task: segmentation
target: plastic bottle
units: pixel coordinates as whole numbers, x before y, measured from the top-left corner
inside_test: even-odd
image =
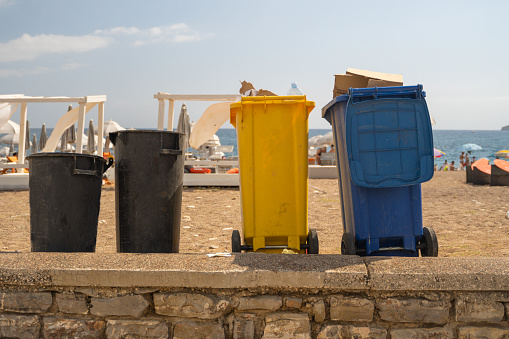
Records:
[[[286,94],[290,96],[295,95],[303,95],[303,93],[299,87],[297,86],[296,82],[292,82],[291,87]]]

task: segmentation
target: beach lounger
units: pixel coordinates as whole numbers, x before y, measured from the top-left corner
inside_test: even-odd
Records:
[[[473,173],[472,166],[466,166],[466,183],[472,183],[472,179]]]
[[[491,178],[490,185],[493,186],[509,186],[509,162],[497,158],[491,168]]]
[[[485,185],[490,184],[491,180],[491,165],[487,164],[489,165],[482,165],[474,166],[473,169],[472,183],[475,185]]]

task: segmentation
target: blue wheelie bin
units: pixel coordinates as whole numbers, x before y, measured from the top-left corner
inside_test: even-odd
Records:
[[[433,142],[430,118],[422,85],[394,87],[350,89],[348,94],[338,96],[322,108],[322,116],[332,124],[336,151],[340,195],[342,200],[342,214],[344,231],[341,247],[342,254],[358,255],[419,256],[419,250],[422,256],[438,256],[438,247],[436,235],[431,227],[423,227],[422,216],[421,183],[431,179],[434,172]]]

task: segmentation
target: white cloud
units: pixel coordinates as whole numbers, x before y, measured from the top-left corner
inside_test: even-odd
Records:
[[[0,7],[6,7],[14,4],[14,0],[0,0]]]
[[[117,27],[113,28],[104,30],[98,30],[94,31],[94,34],[99,35],[134,35],[139,33],[139,29],[135,27]]]
[[[22,77],[26,75],[33,75],[47,73],[53,71],[53,69],[44,67],[37,67],[39,68],[31,69],[0,69],[0,78],[17,77]]]
[[[156,43],[178,43],[201,40],[203,36],[201,33],[194,31],[185,23],[179,23],[177,24],[160,26],[144,29],[139,29],[135,27],[117,27],[105,30],[97,30],[93,33],[99,35],[113,36],[113,35],[117,36],[136,37],[135,41],[131,43],[134,46],[141,46]]]
[[[28,69],[25,68],[21,69],[0,69],[0,78],[17,77],[22,77],[28,75],[33,75],[49,73],[57,71],[58,69],[51,68],[45,67],[36,67],[38,68]],[[65,71],[72,70],[88,66],[86,64],[74,63],[68,63],[60,66],[59,69]]]
[[[182,43],[201,40],[212,35],[208,34],[204,35],[199,32],[192,30],[186,23],[178,23],[178,24],[158,26],[144,29],[140,29],[136,27],[125,27],[121,26],[102,30],[96,30],[91,34],[79,36],[73,36],[49,34],[32,35],[28,34],[24,34],[20,37],[6,42],[0,43],[0,63],[11,62],[26,60],[33,60],[45,55],[69,53],[79,53],[107,47],[113,43],[113,42],[135,46],[140,46],[157,43]],[[0,6],[7,4],[10,0],[0,0]],[[19,74],[29,74],[27,73],[13,71],[12,75]],[[3,75],[8,73],[5,69]]]
[[[22,60],[33,60],[41,56],[56,53],[83,52],[106,47],[110,42],[110,38],[92,35],[78,36],[50,35],[44,34],[33,36],[24,33],[21,37],[10,41],[6,43],[0,43],[0,62],[10,62]]]
[[[67,63],[69,64],[65,64],[60,67],[61,70],[72,70],[80,68],[87,66],[86,64],[74,63]]]

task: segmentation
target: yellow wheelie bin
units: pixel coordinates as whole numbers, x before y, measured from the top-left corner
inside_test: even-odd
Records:
[[[318,253],[318,238],[315,230],[308,231],[308,116],[315,106],[314,102],[306,100],[305,94],[298,96],[276,96],[242,97],[241,101],[230,104],[230,122],[236,128],[239,162],[243,236],[245,245],[242,245],[239,231],[235,230],[232,234],[232,252],[249,251],[271,253],[282,253],[285,249],[298,253]]]

